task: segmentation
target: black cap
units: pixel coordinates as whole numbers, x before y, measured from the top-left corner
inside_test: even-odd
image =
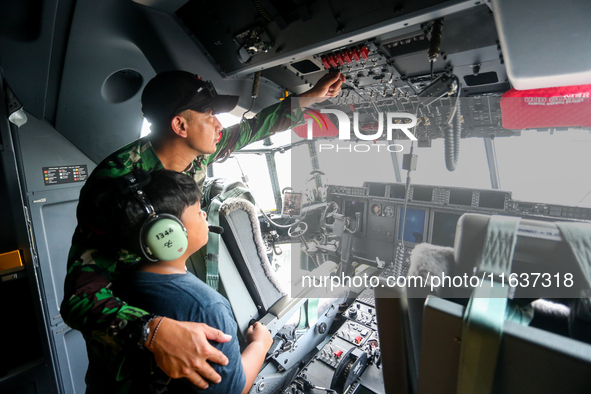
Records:
[[[142,94],[142,111],[145,117],[151,122],[171,119],[176,115],[188,109],[194,110],[198,112],[205,112],[211,108],[214,114],[232,111],[236,106],[240,97],[227,95],[218,95],[210,81],[202,81],[197,75],[184,71],[176,70],[159,73],[146,85]]]

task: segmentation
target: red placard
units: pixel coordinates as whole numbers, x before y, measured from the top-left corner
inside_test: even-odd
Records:
[[[509,129],[544,128],[549,127],[591,127],[591,85],[577,85],[572,86],[527,90],[520,91],[512,89],[502,95],[500,104],[502,116],[502,127]]]

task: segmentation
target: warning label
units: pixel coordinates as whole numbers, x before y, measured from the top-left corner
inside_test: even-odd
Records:
[[[80,182],[85,181],[88,175],[87,165],[74,165],[70,166],[48,167],[42,167],[44,179],[45,186],[50,185],[69,183]]]

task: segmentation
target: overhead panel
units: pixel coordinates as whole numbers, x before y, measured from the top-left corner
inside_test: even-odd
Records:
[[[362,6],[356,0],[340,1],[302,1],[256,0],[245,2],[218,3],[191,0],[176,13],[215,60],[227,75],[235,75],[260,65],[259,69],[264,69],[274,62],[280,64],[300,58],[304,52],[329,46],[352,35],[361,33],[380,25],[405,18],[416,13],[423,13],[431,7],[438,6],[447,2],[440,0],[428,0],[408,2],[394,2],[383,0],[364,1]]]
[[[312,1],[295,3],[264,0],[232,3],[231,7],[194,0],[188,2],[176,13],[216,62],[221,72],[228,76],[237,76],[263,69],[263,76],[293,94],[299,94],[309,89],[327,72],[338,71],[346,77],[340,95],[323,103],[322,107],[336,109],[349,114],[359,112],[359,127],[362,133],[374,135],[378,128],[379,112],[402,112],[416,114],[420,121],[414,132],[422,146],[429,146],[432,139],[444,137],[442,127],[455,103],[455,97],[444,97],[427,106],[420,106],[419,94],[437,78],[444,75],[455,75],[461,84],[463,137],[513,136],[517,132],[500,127],[500,96],[510,88],[492,12],[488,6],[479,2],[420,1],[411,3],[370,0],[359,6],[359,2]],[[435,39],[440,41],[435,54],[431,54]],[[441,30],[440,36],[434,32],[437,22]]]

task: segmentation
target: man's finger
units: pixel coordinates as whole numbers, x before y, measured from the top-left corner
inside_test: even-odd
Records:
[[[209,386],[208,382],[202,378],[199,374],[193,371],[186,378],[193,384],[201,389],[207,389]]]
[[[332,85],[330,87],[328,90],[328,95],[331,96],[336,96],[340,93],[342,81],[338,80],[340,81],[336,82]]]
[[[208,340],[213,340],[222,343],[228,342],[232,339],[231,335],[224,334],[221,330],[216,329],[206,325],[203,325],[203,331],[205,335]]]
[[[210,364],[206,362],[203,362],[198,364],[196,368],[196,373],[200,375],[201,375],[201,377],[211,382],[216,383],[216,384],[221,382],[221,376],[212,368]]]
[[[207,359],[210,361],[224,366],[228,364],[229,360],[228,359],[221,351],[213,347],[210,349],[211,353]],[[205,364],[208,366],[209,368],[209,364]]]
[[[338,72],[333,73],[326,74],[317,82],[320,83],[324,83],[330,86],[331,85],[339,79],[341,78],[341,74]]]
[[[332,84],[341,79],[342,74],[339,72],[337,72],[333,74],[335,75],[331,75],[330,82]]]
[[[336,81],[336,80],[341,78],[342,74],[340,72],[336,72],[333,74],[328,74],[332,77],[331,79],[333,82]]]
[[[331,86],[332,89],[335,89],[340,88],[343,82],[343,80],[341,80],[340,78],[334,82]]]

